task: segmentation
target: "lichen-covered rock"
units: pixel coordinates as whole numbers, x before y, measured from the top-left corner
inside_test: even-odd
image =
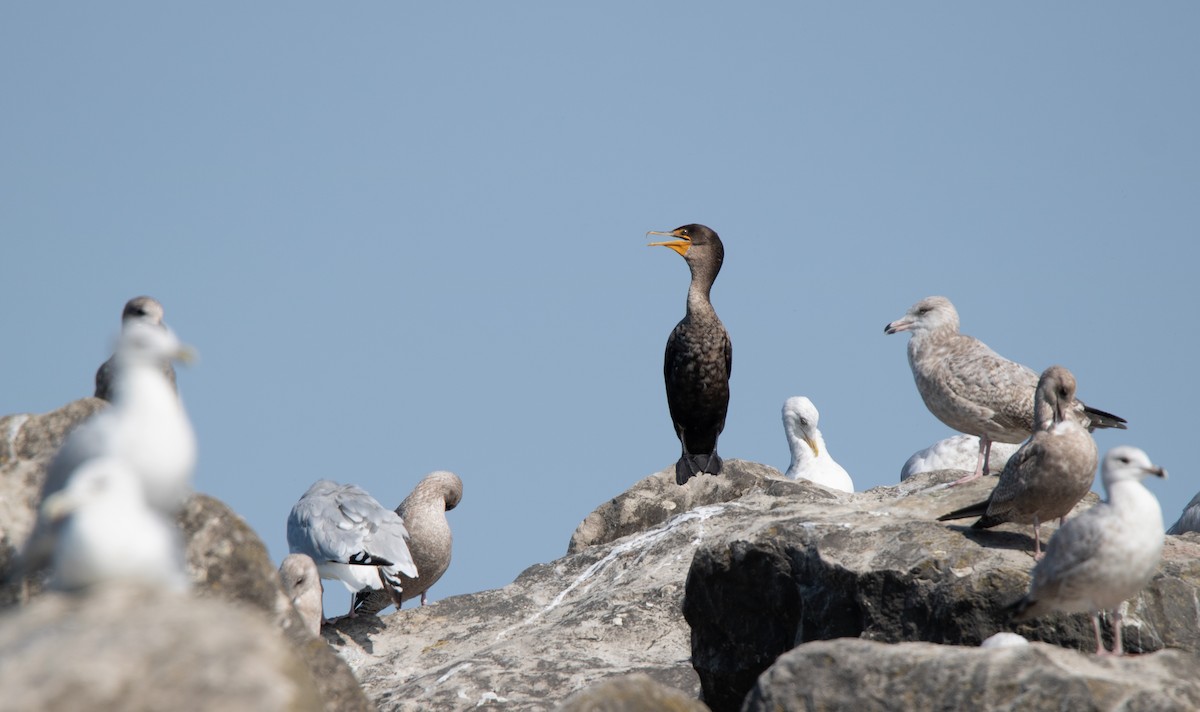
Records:
[[[104,587],[83,595],[43,594],[26,606],[9,609],[0,618],[0,686],[4,709],[65,712],[83,709],[205,711],[209,710],[320,711],[323,707],[309,671],[268,621],[238,606],[177,593],[121,587]]]
[[[889,644],[852,639],[806,643],[785,654],[760,677],[741,709],[745,712],[808,712],[814,710],[853,710],[860,712],[902,710],[1121,710],[1125,712],[1182,712],[1200,709],[1200,683],[1194,675],[1200,660],[1190,653],[1172,650],[1125,658],[1099,657],[1041,643],[1017,647],[986,649],[919,643]]]
[[[632,674],[607,679],[572,695],[563,704],[556,708],[556,712],[709,712],[708,707],[693,697],[663,685],[644,674]]]
[[[984,498],[996,479],[988,478],[952,489],[939,484],[962,473],[944,472],[919,475],[895,487],[877,488],[845,500],[817,505],[752,494],[737,502],[754,511],[720,536],[710,536],[695,556],[687,580],[684,613],[692,629],[692,659],[703,685],[705,702],[715,710],[736,710],[760,674],[781,654],[803,642],[848,637],[892,642],[919,641],[973,646],[1000,630],[1011,630],[1028,638],[1083,650],[1094,649],[1094,637],[1087,614],[1051,616],[1013,626],[1007,608],[1027,590],[1032,562],[1029,526],[1009,525],[983,531],[933,521],[937,515]],[[1128,652],[1149,652],[1168,646],[1200,651],[1195,595],[1200,583],[1200,548],[1192,542],[1169,536],[1162,564],[1150,586],[1131,602],[1123,631]],[[1080,506],[1092,506],[1094,494]],[[1044,525],[1044,536],[1054,529]]]

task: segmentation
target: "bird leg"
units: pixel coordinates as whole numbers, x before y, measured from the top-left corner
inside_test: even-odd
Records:
[[[426,592],[422,592],[420,598],[420,605],[423,606],[427,605],[427,596]]]
[[[1092,612],[1091,615],[1092,621],[1097,643],[1096,656],[1103,656],[1110,655],[1109,651],[1103,646],[1099,617],[1099,612]]]
[[[988,471],[991,440],[986,434],[979,436],[980,444],[976,470],[973,474],[961,478],[951,483],[951,486],[956,486],[979,479],[984,474]]]
[[[1124,602],[1116,607],[1113,612],[1113,634],[1114,644],[1112,654],[1115,656],[1124,656],[1122,636],[1122,619],[1123,621],[1122,610],[1125,604]]]
[[[1040,521],[1036,514],[1033,516],[1033,528],[1035,543],[1035,548],[1034,557],[1035,561],[1041,560],[1045,555],[1040,546]]]

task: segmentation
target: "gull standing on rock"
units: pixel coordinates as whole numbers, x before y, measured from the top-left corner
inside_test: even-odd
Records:
[[[131,323],[142,323],[162,329],[166,328],[163,321],[164,313],[162,305],[154,298],[147,296],[140,296],[131,299],[125,304],[122,315],[122,331]],[[109,401],[113,401],[113,383],[115,378],[116,356],[114,355],[102,364],[96,372],[94,397]],[[173,390],[176,389],[176,374],[170,358],[161,361],[161,370]]]
[[[398,607],[401,601],[401,573],[417,579],[418,573],[407,544],[408,532],[400,516],[383,506],[364,490],[354,485],[340,485],[325,478],[313,484],[291,510],[287,523],[287,539],[291,553],[304,553],[316,562],[320,577],[340,580],[352,594],[348,617],[354,618],[358,592],[379,589],[386,591]]]
[[[1098,457],[1096,444],[1087,430],[1067,413],[1075,401],[1076,382],[1070,371],[1062,366],[1051,366],[1042,375],[1036,388],[1034,421],[1036,429],[1032,436],[1008,461],[996,485],[988,499],[939,517],[939,521],[978,517],[972,528],[990,528],[1006,522],[1029,523],[1033,525],[1036,558],[1041,558],[1040,523],[1055,518],[1063,518],[1089,491],[1094,480]]]
[[[913,332],[908,347],[908,358],[918,391],[930,412],[952,429],[979,437],[980,445],[975,472],[954,484],[979,478],[987,468],[992,441],[1019,443],[1033,432],[1033,400],[1039,376],[1027,367],[1004,358],[975,338],[959,333],[959,317],[952,303],[946,297],[932,296],[915,303],[903,317],[886,325],[885,333]],[[1071,406],[1071,417],[1089,430],[1096,428],[1125,428],[1125,419],[1091,408],[1076,399]]]
[[[416,580],[400,574],[403,587],[401,602],[420,597],[420,605],[426,605],[428,591],[442,576],[450,565],[452,549],[452,535],[446,513],[458,505],[463,496],[463,483],[456,474],[446,471],[436,471],[425,476],[395,511],[402,518],[409,533],[408,547],[420,576]],[[370,592],[356,609],[358,613],[376,614],[394,602],[381,592]]]
[[[730,398],[729,383],[732,360],[732,346],[727,332],[710,302],[710,291],[723,263],[723,244],[716,233],[704,225],[690,224],[667,233],[651,231],[647,234],[675,237],[675,241],[655,242],[649,246],[666,246],[685,258],[691,273],[691,280],[687,298],[686,314],[668,337],[664,361],[664,378],[669,409],[676,433],[682,447],[682,453],[675,467],[677,484],[682,485],[697,474],[720,474],[722,461],[717,452],[717,440],[724,427]]]
[[[1120,604],[1140,592],[1151,579],[1159,563],[1164,542],[1163,520],[1158,500],[1141,482],[1148,475],[1166,478],[1166,470],[1153,465],[1144,451],[1134,447],[1121,446],[1109,450],[1103,461],[1102,476],[1108,500],[1090,509],[1065,524],[1051,537],[1045,557],[1033,568],[1031,586],[1027,595],[1015,604],[1015,620],[1025,620],[1056,611],[1067,613],[1090,612],[1096,637],[1098,655],[1109,654],[1102,642],[1098,611],[1113,610],[1113,655],[1123,655]]]
[[[782,418],[791,453],[791,463],[785,475],[791,479],[806,479],[830,488],[846,492],[854,492],[852,479],[843,467],[834,460],[828,451],[818,426],[819,413],[809,398],[801,396],[787,398],[782,409]]]
[[[1167,530],[1166,534],[1179,535],[1188,532],[1200,532],[1200,492],[1187,503],[1179,519]]]
[[[323,588],[317,566],[311,557],[305,554],[295,553],[285,557],[279,569],[279,573],[284,592],[295,609],[305,626],[314,636],[319,637],[323,615]]]
[[[926,448],[915,453],[905,462],[901,472],[901,481],[918,474],[940,470],[964,470],[969,472],[976,466],[980,444],[979,438],[973,435],[958,434],[941,440]],[[1017,443],[992,442],[990,448],[988,474],[1000,474],[1008,460],[1021,446]]]
[[[138,476],[121,461],[113,458],[98,458],[87,461],[76,470],[65,487],[47,496],[41,505],[40,512],[52,533],[53,569],[50,585],[58,590],[77,590],[112,582],[131,582],[178,591],[186,590],[189,582],[185,572],[183,550],[178,528],[175,523],[147,505]]]

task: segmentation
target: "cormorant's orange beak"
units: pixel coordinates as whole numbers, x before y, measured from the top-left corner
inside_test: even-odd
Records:
[[[680,238],[676,241],[669,241],[648,243],[648,246],[665,246],[675,251],[682,256],[686,256],[691,244],[690,238],[681,234],[677,231],[670,232],[648,231],[646,235],[657,235]]]

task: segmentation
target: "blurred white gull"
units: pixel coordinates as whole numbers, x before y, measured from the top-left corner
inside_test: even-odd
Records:
[[[166,327],[163,321],[164,311],[160,302],[150,296],[139,296],[131,299],[125,304],[122,314],[122,331],[131,323],[142,323],[162,329]],[[102,364],[96,372],[94,397],[112,402],[113,397],[113,384],[116,379],[116,359],[115,355]],[[176,375],[170,358],[160,361],[160,367],[164,376],[170,384],[172,389],[176,389]]]
[[[1166,534],[1179,535],[1188,532],[1200,532],[1200,493],[1197,493],[1188,503],[1184,508],[1180,518],[1167,530]]]
[[[960,470],[970,472],[976,467],[980,447],[979,438],[973,435],[960,434],[939,441],[928,447],[913,454],[905,463],[901,472],[901,481],[918,474],[940,470]],[[993,442],[990,449],[988,474],[997,474],[1003,470],[1007,461],[1021,446],[1017,443]]]
[[[1015,620],[1024,620],[1056,611],[1067,613],[1087,612],[1091,614],[1099,656],[1108,653],[1102,642],[1098,611],[1113,610],[1113,654],[1123,655],[1120,604],[1138,593],[1151,579],[1159,563],[1164,542],[1163,520],[1158,500],[1141,483],[1149,474],[1166,478],[1165,470],[1153,465],[1145,453],[1136,447],[1120,446],[1108,451],[1103,461],[1102,476],[1108,499],[1067,522],[1051,538],[1045,556],[1033,569],[1030,591],[1015,606]]]
[[[1033,397],[1040,376],[1029,368],[1004,358],[975,338],[959,333],[959,316],[949,299],[934,295],[917,302],[899,319],[885,326],[885,333],[913,332],[906,351],[918,391],[930,412],[952,429],[981,438],[975,473],[954,483],[958,484],[980,477],[989,466],[990,445],[993,441],[1018,443],[1030,436],[1033,430]],[[1101,428],[1125,428],[1125,419],[1088,407],[1076,399],[1072,407],[1072,418],[1088,429]]]
[[[111,457],[121,460],[139,477],[147,500],[151,506],[168,515],[175,514],[191,492],[191,479],[196,457],[196,444],[193,430],[183,406],[172,385],[163,374],[161,365],[164,360],[190,361],[192,351],[182,344],[170,329],[141,322],[128,323],[118,341],[112,406],[98,413],[71,432],[49,466],[42,493],[43,498],[63,487],[73,471],[86,460],[98,457]]]
[[[1041,375],[1035,396],[1035,432],[1008,461],[988,499],[939,517],[939,521],[973,517],[980,517],[971,528],[989,528],[1008,522],[1032,524],[1034,537],[1034,556],[1041,559],[1040,523],[1055,518],[1063,519],[1090,490],[1094,480],[1098,456],[1096,444],[1088,431],[1068,415],[1076,391],[1076,381],[1069,370],[1061,366],[1051,366]]]
[[[806,479],[831,488],[852,493],[854,489],[851,477],[830,455],[818,427],[819,413],[810,400],[802,395],[786,399],[782,409],[782,418],[791,453],[791,463],[785,475],[791,479]]]
[[[316,637],[320,637],[320,631],[323,620],[323,604],[322,599],[323,589],[317,567],[312,558],[305,554],[296,553],[286,556],[279,569],[279,573],[284,592],[295,609],[307,629]]]
[[[146,504],[138,476],[121,461],[113,458],[88,460],[74,472],[66,487],[51,494],[42,502],[41,513],[51,533],[53,553],[51,587],[61,590],[76,590],[111,582],[133,582],[180,591],[189,587],[178,526]]]
[[[358,592],[379,589],[387,591],[398,608],[402,591],[401,573],[415,579],[418,573],[407,544],[408,532],[400,516],[383,506],[364,490],[354,485],[340,485],[325,478],[313,484],[292,509],[287,522],[287,539],[291,553],[304,553],[316,562],[320,577],[340,580],[352,594],[348,617],[354,617]]]

